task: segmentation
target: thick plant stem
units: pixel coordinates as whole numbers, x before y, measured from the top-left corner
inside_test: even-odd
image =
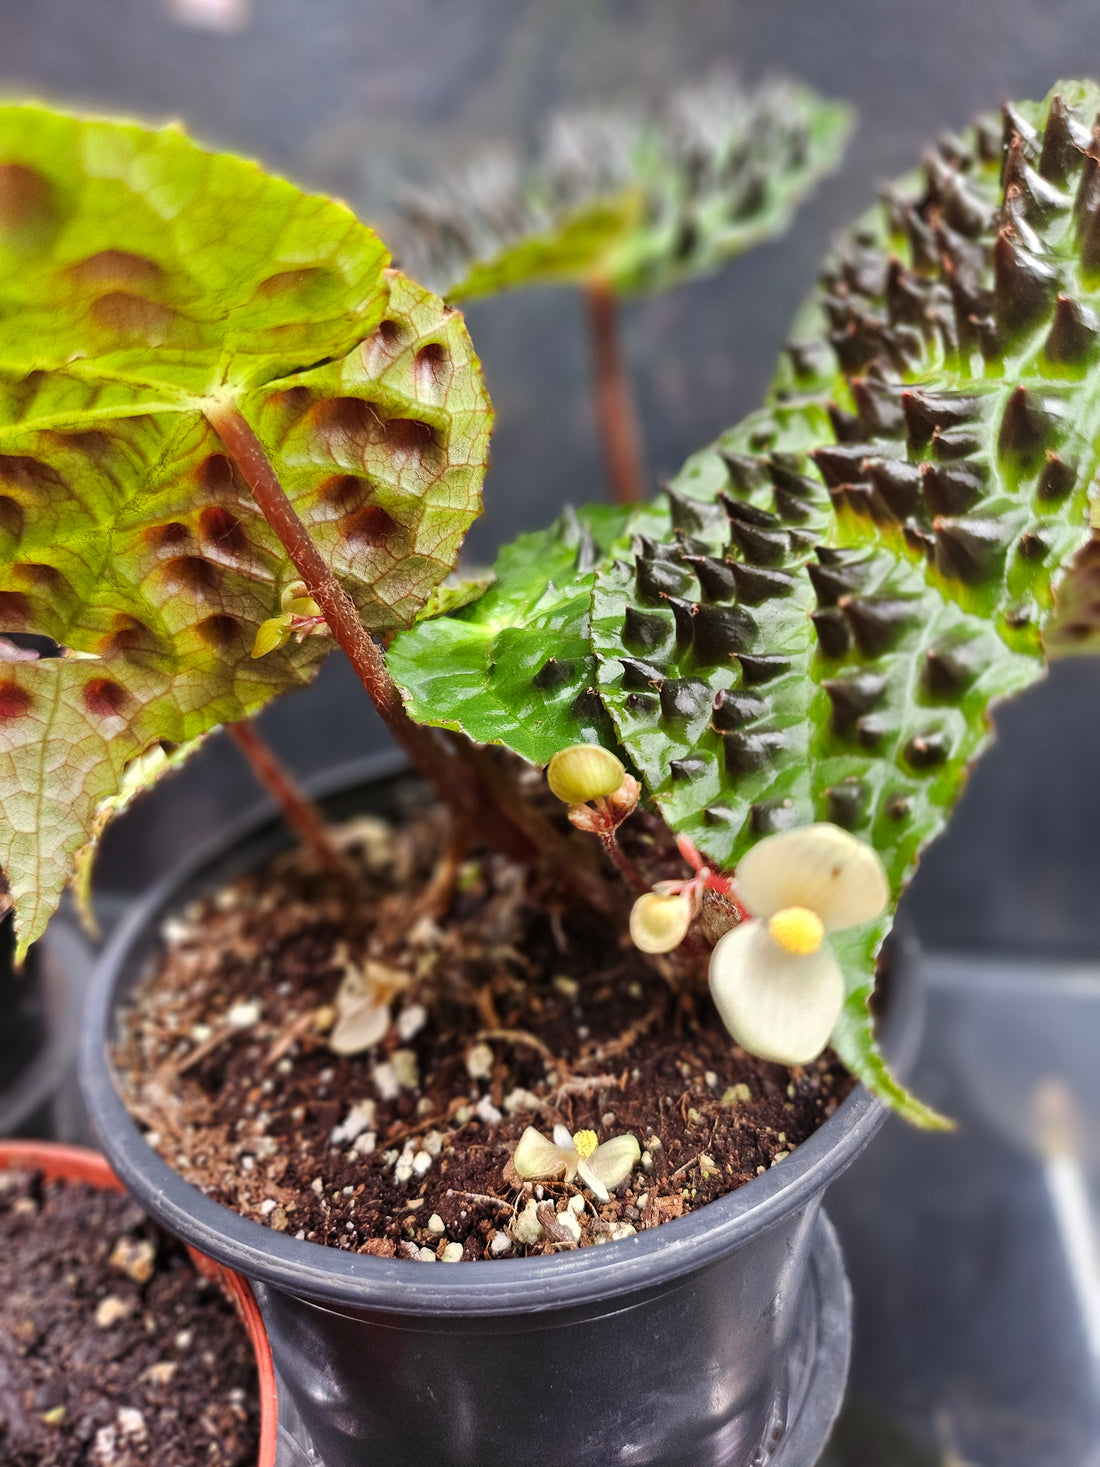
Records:
[[[596,414],[607,474],[615,503],[634,503],[646,497],[646,482],[637,417],[623,359],[618,324],[618,300],[612,287],[606,281],[594,280],[586,286],[585,293],[594,368]]]
[[[247,421],[231,403],[207,406],[205,414],[250,489],[256,501],[318,605],[337,644],[343,650],[391,734],[415,768],[466,821],[476,814],[471,802],[468,778],[463,778],[454,756],[428,730],[412,722],[405,710],[399,692],[386,667],[382,652],[362,623],[354,603],[332,573],[286,495],[263,448]]]
[[[251,722],[243,721],[226,725],[226,731],[250,766],[257,779],[275,801],[289,826],[295,831],[323,868],[331,872],[347,873],[350,868],[335,842],[318,809],[276,757]]]
[[[356,608],[323,559],[282,488],[261,443],[239,411],[229,403],[206,407],[205,414],[325,617],[331,633],[351,663],[387,727],[416,770],[435,788],[462,824],[486,838],[501,852],[520,860],[546,859],[557,878],[606,912],[611,899],[598,882],[589,889],[572,849],[544,816],[508,786],[504,777],[490,766],[482,752],[471,745],[460,754],[455,747],[409,718],[381,651],[362,624]]]

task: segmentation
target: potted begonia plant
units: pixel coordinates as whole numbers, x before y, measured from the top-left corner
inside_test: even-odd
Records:
[[[941,1123],[892,1077],[875,1043],[869,1007],[876,956],[920,848],[939,828],[986,739],[988,706],[1041,674],[1045,654],[1090,647],[1090,366],[1095,354],[1093,227],[1100,203],[1091,85],[1076,84],[940,146],[837,250],[764,409],[693,459],[655,505],[584,510],[504,551],[492,585],[444,587],[424,609],[475,511],[489,411],[459,316],[385,266],[380,245],[344,211],[166,134],[15,108],[0,114],[0,199],[8,259],[0,324],[7,430],[5,613],[54,638],[70,655],[7,668],[0,692],[13,835],[3,856],[30,940],[105,813],[156,771],[134,759],[160,740],[178,746],[302,678],[330,634],[345,650],[416,768],[457,810],[457,826],[502,844],[617,936],[628,915],[613,883],[495,744],[551,772],[575,828],[598,835],[615,868],[638,886],[629,927],[683,1011],[708,966],[719,1009],[745,1050],[792,1064],[790,1095],[827,1040],[864,1084],[823,1127],[741,1189],[657,1227],[609,1224],[617,1187],[640,1203],[650,1173],[607,1109],[594,1127],[519,1129],[504,1182],[525,1203],[503,1234],[507,1253],[535,1247],[554,1256],[500,1257],[426,1275],[394,1250],[323,1248],[287,1233],[287,1206],[272,1196],[268,1230],[207,1198],[163,1163],[118,1099],[107,1056],[121,1004],[142,974],[166,911],[258,852],[201,860],[130,922],[105,961],[85,1051],[89,1105],[120,1174],[163,1222],[255,1279],[297,1403],[329,1467],[355,1460],[493,1462],[538,1448],[564,1462],[749,1463],[769,1444],[812,1461],[829,1413],[799,1440],[799,1406],[816,1329],[806,1273],[821,1190],[882,1119],[872,1092],[920,1124]],[[366,1012],[373,1043],[396,1059],[431,1015],[382,964],[359,969],[319,1031]],[[315,835],[322,893],[354,881],[345,846]],[[195,1052],[259,1021],[254,1001],[226,1010],[224,1031],[190,1035]],[[445,896],[483,879],[456,856]],[[689,1163],[704,1188],[714,1159],[701,1151]],[[397,1078],[389,1060],[372,1071],[379,1093]],[[432,1168],[414,1148],[403,1184]],[[374,639],[418,616],[382,653]],[[51,774],[68,757],[66,797]]]

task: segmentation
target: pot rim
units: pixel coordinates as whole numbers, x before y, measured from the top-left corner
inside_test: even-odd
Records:
[[[252,1345],[257,1372],[261,1411],[261,1425],[257,1467],[275,1467],[277,1442],[276,1382],[273,1361],[267,1335],[257,1303],[247,1280],[225,1265],[205,1256],[189,1245],[188,1250],[196,1270],[216,1283],[237,1307]],[[0,1138],[0,1171],[22,1167],[38,1169],[48,1178],[86,1183],[101,1190],[124,1192],[126,1188],[103,1155],[91,1148],[49,1141]]]
[[[137,902],[106,945],[93,977],[80,1053],[81,1084],[92,1125],[120,1178],[158,1222],[211,1257],[255,1280],[318,1303],[411,1316],[505,1315],[563,1309],[666,1285],[735,1249],[742,1241],[813,1201],[850,1164],[884,1122],[887,1109],[859,1084],[828,1120],[776,1167],[695,1212],[616,1242],[551,1256],[475,1261],[422,1273],[414,1262],[340,1250],[273,1231],[212,1200],[166,1164],[149,1145],[119,1095],[107,1046],[114,1033],[115,995],[137,949],[143,955],[181,891],[210,869],[211,875],[234,849],[278,826],[274,807],[266,800],[196,850]],[[919,996],[913,983],[896,984],[882,1027],[882,1045],[900,1069],[910,1060],[919,1028]],[[339,766],[307,786],[322,801],[365,784],[387,782],[408,770],[400,755],[388,754]]]

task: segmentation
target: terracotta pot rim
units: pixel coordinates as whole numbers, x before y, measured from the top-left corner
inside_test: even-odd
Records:
[[[277,1441],[277,1411],[275,1373],[266,1331],[252,1289],[245,1279],[223,1264],[216,1262],[189,1246],[188,1251],[197,1270],[217,1283],[237,1307],[253,1346],[261,1400],[261,1428],[257,1467],[274,1467]],[[31,1168],[42,1171],[48,1178],[82,1182],[104,1190],[124,1192],[125,1187],[104,1156],[91,1148],[42,1140],[0,1139],[0,1169]]]

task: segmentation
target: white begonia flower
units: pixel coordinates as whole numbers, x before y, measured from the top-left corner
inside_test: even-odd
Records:
[[[828,933],[863,924],[881,913],[889,898],[889,883],[876,851],[838,827],[823,823],[779,833],[762,840],[743,857],[736,871],[737,897],[752,918],[726,933],[714,947],[709,970],[711,991],[722,1020],[736,1041],[759,1058],[789,1065],[809,1063],[825,1048],[844,1003],[845,985],[840,965],[823,942]]]
[[[603,1203],[625,1181],[640,1157],[639,1143],[632,1134],[624,1134],[599,1144],[594,1130],[582,1130],[572,1134],[563,1124],[556,1124],[552,1141],[533,1127],[527,1127],[517,1144],[512,1160],[516,1173],[525,1179],[555,1178],[561,1174],[567,1183],[577,1177]]]
[[[640,896],[633,905],[629,921],[630,934],[635,946],[642,952],[657,954],[669,952],[682,942],[690,926],[694,911],[693,903],[688,895],[680,891],[668,892],[655,889]]]

